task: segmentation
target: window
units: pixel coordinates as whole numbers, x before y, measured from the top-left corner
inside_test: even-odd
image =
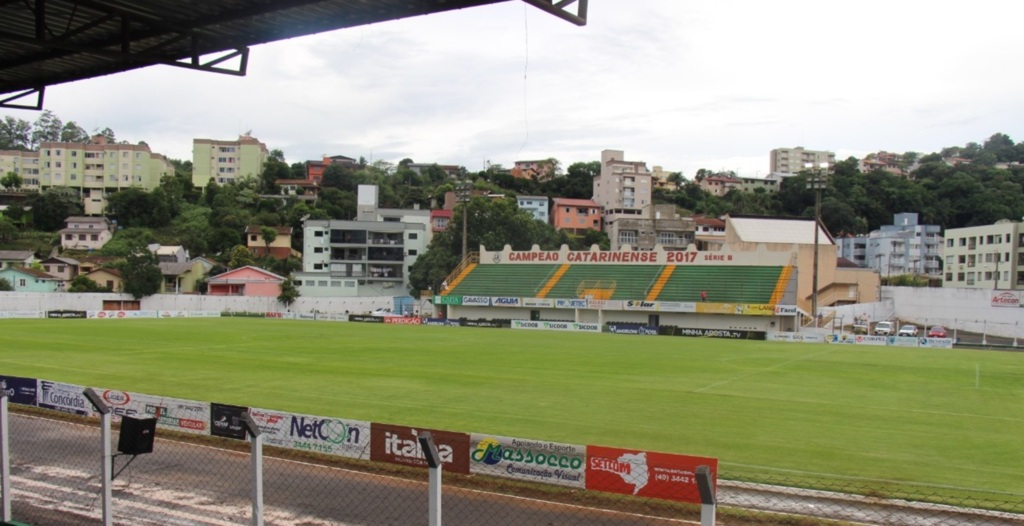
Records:
[[[296,286],[302,286],[302,281],[300,280],[294,280],[295,287]]]
[[[317,230],[318,231],[314,231],[314,237],[323,237],[324,233],[323,231]]]
[[[314,270],[323,270],[324,266],[322,263],[317,263],[313,265]]]
[[[418,239],[418,233],[410,233],[409,235],[409,239],[412,240]]]
[[[71,234],[66,234],[65,236],[65,240],[71,240],[73,239],[73,235]]]
[[[331,287],[341,288],[341,282],[339,281],[331,281],[330,284]]]
[[[945,281],[952,281],[953,279],[953,274],[951,273],[946,273],[945,276]]]
[[[619,231],[619,244],[635,244],[637,241],[637,231]]]
[[[418,255],[418,251],[416,250],[409,250],[408,252],[408,256],[416,256]]]
[[[354,288],[356,285],[357,284],[353,281],[346,281],[345,280],[344,285],[346,288]]]
[[[257,241],[257,235],[251,235],[250,237],[250,241],[255,242]]]
[[[65,271],[65,267],[63,266],[58,266],[57,268],[57,272],[60,273],[66,272]]]
[[[322,253],[324,252],[324,248],[322,247],[315,247],[314,249],[314,253]]]
[[[965,278],[965,274],[963,272],[959,272],[958,274],[957,272],[957,281],[959,282],[963,282]]]
[[[27,283],[26,279],[22,278],[20,279],[19,280],[19,285],[20,287],[24,287],[28,284]]]
[[[90,240],[94,241],[98,241],[98,236],[97,234],[93,234],[90,236]]]
[[[84,234],[79,234],[78,240],[82,241],[86,240],[86,235]]]
[[[320,281],[318,281],[317,284],[320,287],[327,287],[328,285],[328,281],[324,280]]]

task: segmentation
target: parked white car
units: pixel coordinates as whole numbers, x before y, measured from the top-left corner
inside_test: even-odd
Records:
[[[880,321],[875,324],[874,330],[874,334],[877,335],[889,336],[894,334],[895,330],[895,324],[889,321]]]
[[[918,326],[910,324],[906,324],[901,326],[898,332],[897,336],[903,336],[916,337],[918,334]]]

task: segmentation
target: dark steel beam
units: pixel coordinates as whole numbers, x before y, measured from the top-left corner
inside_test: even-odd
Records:
[[[45,87],[39,87],[30,89],[15,93],[0,99],[0,108],[38,110],[42,110],[45,91]],[[37,96],[36,102],[32,105],[20,104],[15,101],[34,94]]]
[[[555,16],[563,19],[578,26],[585,26],[587,22],[587,18],[588,0],[562,0],[556,3],[554,0],[522,0],[526,3],[534,6]],[[577,4],[577,10],[575,15],[565,8],[573,4]]]

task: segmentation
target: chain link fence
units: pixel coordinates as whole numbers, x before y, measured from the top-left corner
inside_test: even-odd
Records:
[[[719,479],[717,524],[758,525],[876,524],[881,525],[1024,525],[1024,496],[839,478],[831,479],[775,476],[744,481]],[[253,495],[254,480],[249,442],[160,430],[151,454],[114,458],[113,524],[218,526],[254,524]],[[266,446],[262,462],[263,524],[287,526],[428,524],[428,476],[424,469]],[[103,524],[101,471],[102,451],[100,427],[96,420],[52,411],[15,406],[3,435],[10,440],[10,480],[3,480],[3,492],[11,497],[13,517],[23,523],[61,525]],[[671,525],[700,523],[701,505],[607,493],[444,471],[443,477],[443,525]]]

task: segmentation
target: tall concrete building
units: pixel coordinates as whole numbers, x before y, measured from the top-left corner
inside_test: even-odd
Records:
[[[193,185],[204,188],[212,177],[218,184],[224,184],[241,179],[260,176],[265,162],[269,156],[269,152],[265,144],[247,134],[233,141],[226,141],[207,139],[193,139]]]
[[[303,252],[303,267],[301,272],[292,273],[303,297],[362,296],[403,296],[408,294],[409,268],[426,249],[431,238],[430,211],[417,209],[410,210],[377,208],[377,187],[373,185],[359,185],[357,199],[357,220],[309,220],[304,223]]]
[[[876,270],[884,277],[908,274],[939,276],[941,269],[941,253],[942,239],[939,225],[919,225],[917,213],[894,213],[893,225],[885,225],[866,236],[845,237],[836,239],[839,256],[851,260],[859,266]]]
[[[836,161],[835,152],[823,151],[807,150],[802,147],[795,148],[779,148],[771,150],[770,155],[770,173],[775,174],[790,175],[795,174],[805,169],[805,164],[812,164],[819,167],[823,162],[833,166]]]
[[[943,280],[943,287],[992,289],[1005,290],[1024,290],[1024,249],[1024,223],[1004,219],[990,225],[952,229],[947,229],[945,233],[945,244],[943,253],[945,266]]]
[[[103,136],[96,135],[88,144],[76,143],[50,142],[41,143],[39,151],[0,151],[0,173],[15,172],[23,178],[23,189],[41,191],[56,187],[63,187],[75,189],[82,198],[85,214],[90,215],[103,215],[106,205],[106,196],[125,188],[138,188],[149,191],[158,187],[162,176],[174,174],[173,165],[162,155],[153,153],[147,145],[108,144]]]
[[[644,161],[624,161],[624,152],[620,150],[602,150],[601,155],[601,172],[593,180],[593,201],[602,207],[604,231],[609,234],[612,250],[616,250],[619,244],[613,234],[617,234],[616,221],[630,219],[646,219],[644,211],[652,202],[653,178]],[[631,233],[634,229],[630,227],[623,230]]]

